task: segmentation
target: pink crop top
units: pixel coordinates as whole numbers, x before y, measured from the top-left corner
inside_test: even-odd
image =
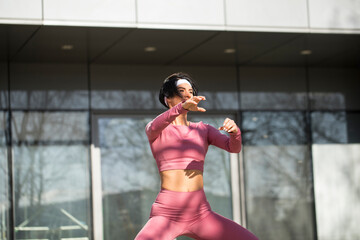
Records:
[[[229,152],[236,153],[240,152],[241,148],[241,133],[239,128],[237,133],[230,133],[230,137],[222,133],[217,129],[209,125],[202,122],[192,123],[188,126],[170,124],[181,114],[188,112],[182,107],[182,103],[180,103],[161,114],[148,123],[145,130],[149,140],[151,150],[158,166],[159,172],[167,170],[184,169],[194,169],[203,171],[205,155],[206,155],[209,145],[212,144]]]

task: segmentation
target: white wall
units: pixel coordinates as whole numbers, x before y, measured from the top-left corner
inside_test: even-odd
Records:
[[[82,0],[72,1],[74,0],[44,0],[44,21],[66,21],[81,25],[80,23],[92,25],[84,22],[92,22],[92,24],[97,25],[101,23],[104,25],[108,24],[110,25],[115,23],[119,25],[124,24],[124,25],[131,24],[135,24],[136,18],[135,0]]]
[[[310,27],[314,29],[317,28],[321,28],[326,29],[330,28],[351,29],[360,29],[360,0],[309,0],[309,7]]]
[[[139,23],[146,24],[175,24],[189,25],[189,27],[192,25],[218,26],[225,26],[224,17],[224,4],[223,0],[199,0],[195,1],[191,0],[153,0],[151,1],[147,0],[137,0],[138,18]]]
[[[37,20],[41,20],[42,18],[42,1],[40,0],[1,0],[0,2],[0,22],[2,21],[1,20],[12,19],[16,19]]]
[[[282,27],[305,28],[308,26],[307,17],[307,3],[303,0],[294,0],[290,1],[286,0],[254,0],[250,1],[246,0],[226,0],[226,21],[228,26],[269,27]]]
[[[223,30],[244,31],[298,32],[360,33],[360,0],[251,0],[170,0],[79,0],[75,1],[67,0],[0,0],[0,23],[28,23],[32,20],[38,20],[39,24],[50,25],[97,26],[147,28],[176,29]]]

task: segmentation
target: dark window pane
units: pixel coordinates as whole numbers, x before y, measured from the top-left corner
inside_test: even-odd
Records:
[[[199,95],[202,95],[206,97],[206,101],[200,103],[201,106],[208,110],[235,110],[239,109],[238,97],[238,85],[236,75],[236,69],[233,67],[217,67],[213,66],[212,68],[207,67],[189,68],[189,72],[194,78],[198,86],[199,90]]]
[[[359,78],[360,74],[359,69],[345,68],[310,68],[309,71],[310,88],[311,108],[315,110],[360,110],[360,83]]]
[[[88,109],[88,95],[87,72],[86,65],[66,64],[22,64],[18,63],[11,65],[11,105],[12,109]]]
[[[145,66],[125,66],[103,65],[91,65],[91,106],[95,109],[159,109],[164,110],[165,108],[159,101],[158,96],[160,87],[167,76],[175,72],[173,67]],[[231,109],[233,110],[238,109],[238,101],[236,77],[236,72],[234,68],[219,67],[207,68],[196,67],[198,68],[186,67],[181,70],[188,73],[194,78],[199,88],[199,95],[203,95],[208,99],[200,103],[203,108],[204,106],[207,110],[214,109]]]
[[[0,109],[4,109],[8,108],[8,73],[7,75],[8,70],[7,67],[7,63],[3,62],[0,62]]]
[[[346,116],[347,122],[347,129],[348,139],[348,143],[360,143],[360,112],[353,113],[351,112],[347,112]]]
[[[302,110],[307,108],[306,93],[306,89],[305,68],[290,68],[242,67],[240,70],[240,83],[241,109],[250,110],[294,110],[292,109]]]
[[[166,70],[162,70],[158,67],[126,66],[102,65],[91,65],[91,106],[95,109],[164,109],[164,108],[158,99],[158,92],[163,81],[167,75]]]

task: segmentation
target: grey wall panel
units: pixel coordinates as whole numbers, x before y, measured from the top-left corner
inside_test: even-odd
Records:
[[[284,0],[259,0],[255,1],[241,0],[226,0],[226,24],[229,26],[242,26],[265,27],[293,27],[297,28],[299,27],[304,28],[308,26],[307,19],[307,5],[305,0],[294,0],[290,1]]]
[[[310,27],[313,28],[329,28],[352,29],[360,29],[360,0],[309,0],[309,5]]]
[[[135,23],[135,0],[121,0],[123,1],[111,0],[102,1],[94,0],[80,0],[76,1],[66,0],[51,0],[47,1],[44,1],[44,20],[55,20],[78,21],[93,21],[94,23],[99,22],[118,22]]]
[[[174,0],[170,1],[164,0],[138,0],[137,6],[138,8],[138,19],[139,23],[171,24],[214,25],[224,25],[224,4],[223,0],[199,0],[195,1],[189,0]]]
[[[0,19],[20,19],[41,20],[42,18],[42,1],[40,0],[1,0],[0,3]]]

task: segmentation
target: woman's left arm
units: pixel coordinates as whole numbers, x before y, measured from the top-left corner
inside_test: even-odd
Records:
[[[232,153],[239,153],[241,150],[241,132],[239,128],[234,121],[228,118],[224,120],[224,122],[223,126],[218,129],[215,128],[209,125],[207,125],[208,131],[208,140],[209,144],[211,144]],[[223,134],[218,130],[224,130],[228,132],[230,136],[230,137],[224,134]]]

